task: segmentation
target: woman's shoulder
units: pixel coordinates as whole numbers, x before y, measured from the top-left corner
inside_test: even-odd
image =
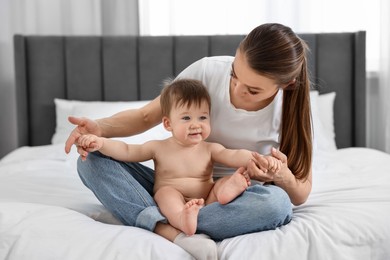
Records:
[[[230,68],[233,61],[235,57],[229,56],[211,56],[209,57],[205,57],[198,60],[193,63],[183,70],[178,76],[178,78],[191,78],[200,79],[204,78],[204,75],[212,74],[222,72],[220,71],[225,71]]]
[[[229,66],[229,68],[234,60],[234,57],[232,56],[209,56],[211,57],[206,57],[202,59],[203,64],[207,65],[210,64],[214,66],[215,65],[225,66]]]

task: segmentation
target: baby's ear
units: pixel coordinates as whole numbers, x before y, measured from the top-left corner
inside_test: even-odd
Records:
[[[166,130],[171,132],[172,131],[171,122],[169,118],[165,116],[162,118],[162,121],[163,125]]]

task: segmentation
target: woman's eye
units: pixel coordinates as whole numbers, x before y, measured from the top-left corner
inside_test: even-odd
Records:
[[[236,79],[237,78],[233,70],[231,70],[230,75],[232,77]]]
[[[259,94],[259,91],[256,91],[251,88],[247,87],[247,89],[248,93],[252,95],[256,95]]]

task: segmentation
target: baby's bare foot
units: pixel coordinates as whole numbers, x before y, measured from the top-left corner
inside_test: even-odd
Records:
[[[197,226],[197,219],[200,208],[204,205],[204,199],[193,199],[189,201],[184,205],[184,206],[181,217],[181,229],[185,234],[190,236],[191,235],[195,234]]]
[[[218,193],[217,197],[220,204],[226,204],[230,202],[236,198],[239,195],[246,190],[247,187],[251,184],[249,175],[248,174],[245,170],[238,170],[225,181],[221,187],[221,188]]]

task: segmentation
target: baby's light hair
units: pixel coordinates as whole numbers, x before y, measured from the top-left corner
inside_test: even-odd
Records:
[[[206,88],[201,81],[190,79],[178,79],[171,81],[166,81],[160,97],[160,101],[162,113],[163,116],[169,116],[170,112],[173,107],[185,106],[189,107],[194,104],[201,106],[202,102],[207,102],[210,111],[211,105],[211,99],[209,94]]]

